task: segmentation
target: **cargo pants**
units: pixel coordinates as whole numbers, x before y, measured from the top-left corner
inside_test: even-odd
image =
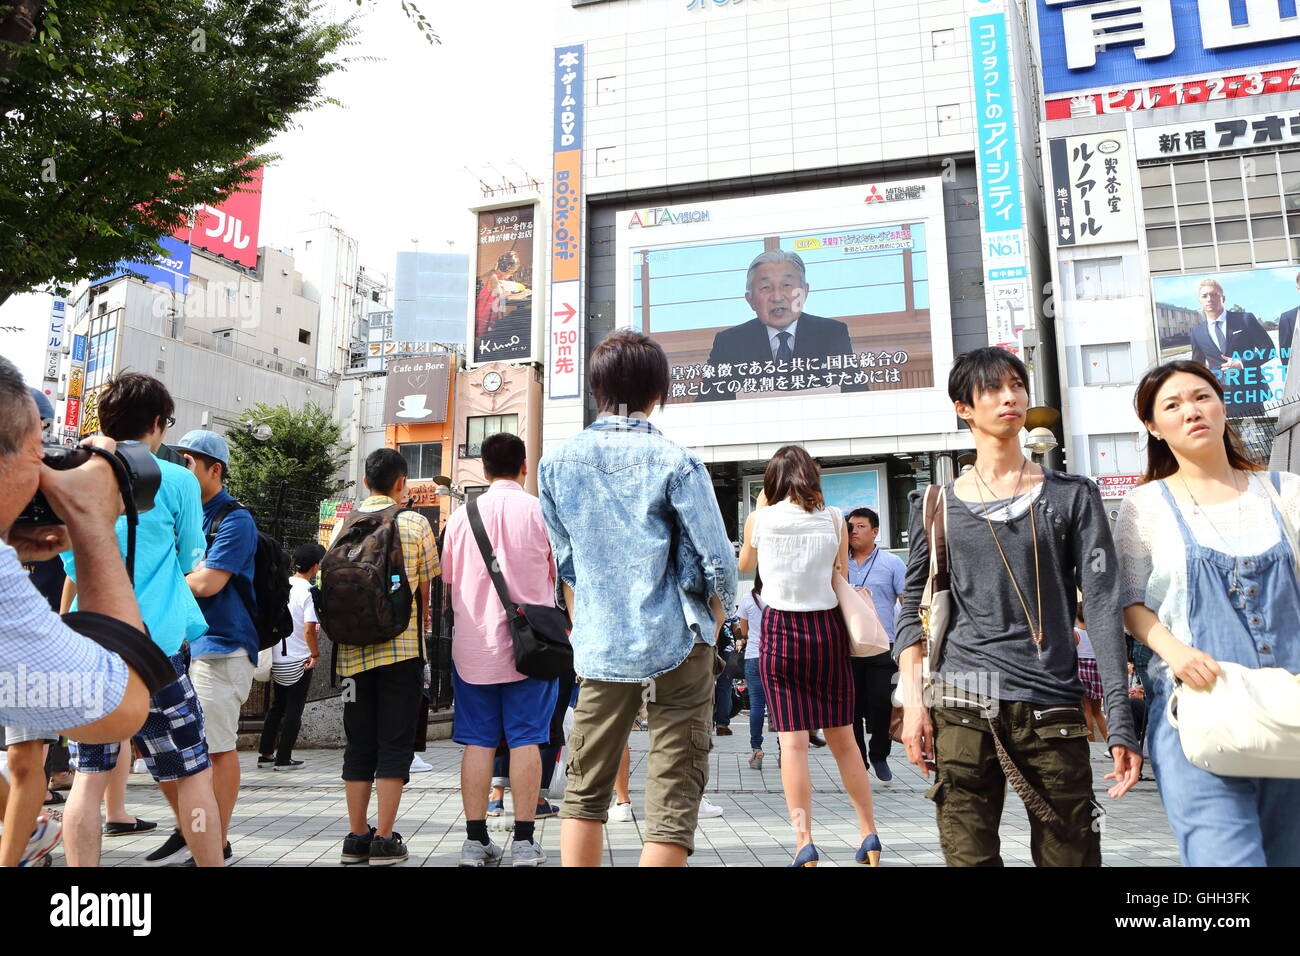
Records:
[[[1065,824],[1051,827],[1029,812],[1031,857],[1036,866],[1101,866],[1100,835],[1104,813],[1093,799],[1092,775],[1084,716],[1080,707],[999,700],[997,712],[999,730],[1004,747],[1026,782],[1039,793]],[[926,796],[935,802],[941,848],[948,866],[1001,866],[999,827],[1008,785],[1007,775],[999,762],[989,722],[975,706],[939,706],[930,711],[935,730],[936,779]]]

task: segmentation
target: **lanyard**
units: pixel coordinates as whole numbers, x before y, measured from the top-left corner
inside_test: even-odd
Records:
[[[878,545],[873,551],[872,555],[862,570],[862,576],[859,582],[855,584],[850,580],[853,587],[858,588],[866,587],[868,578],[872,568],[881,551]]]

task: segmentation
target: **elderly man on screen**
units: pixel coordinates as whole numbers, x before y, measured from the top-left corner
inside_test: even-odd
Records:
[[[786,375],[793,359],[819,359],[816,367],[808,369],[814,374],[825,369],[827,357],[854,353],[847,325],[843,322],[803,312],[809,292],[804,261],[797,253],[778,249],[762,252],[752,261],[747,274],[745,299],[756,315],[752,320],[717,332],[707,362],[713,366],[746,363],[786,362]],[[699,397],[700,401],[730,400],[737,397],[738,391],[726,387],[728,376],[713,379],[713,386]],[[854,386],[844,385],[841,390],[855,390]]]

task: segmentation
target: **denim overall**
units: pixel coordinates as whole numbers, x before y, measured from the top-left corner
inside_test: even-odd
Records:
[[[1172,674],[1154,681],[1150,715],[1149,748],[1159,790],[1171,826],[1178,840],[1184,866],[1300,866],[1300,779],[1217,776],[1190,763],[1183,753],[1178,732],[1168,721],[1167,706],[1173,686]],[[1270,502],[1281,540],[1262,554],[1239,558],[1199,545],[1165,482],[1161,481],[1161,491],[1176,517],[1187,550],[1189,643],[1215,658],[1252,668],[1279,667],[1300,673],[1300,593],[1294,560],[1282,516]],[[1234,563],[1240,591],[1232,593]],[[1268,476],[1280,488],[1279,475]]]

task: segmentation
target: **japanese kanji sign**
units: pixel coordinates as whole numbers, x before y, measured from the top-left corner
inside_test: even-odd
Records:
[[[554,162],[550,251],[551,289],[549,299],[547,369],[548,393],[551,399],[578,397],[581,393],[583,307],[581,294],[582,216],[583,207],[582,168],[585,46],[579,44],[555,48],[554,133]]]
[[[1140,160],[1160,158],[1174,159],[1186,155],[1300,143],[1300,108],[1280,112],[1249,115],[1216,120],[1195,120],[1183,123],[1134,130],[1136,157]]]
[[[1138,234],[1125,133],[1103,133],[1050,140],[1051,180],[1051,200],[1048,212],[1048,224],[1055,234],[1058,246],[1069,246],[1135,240]]]

